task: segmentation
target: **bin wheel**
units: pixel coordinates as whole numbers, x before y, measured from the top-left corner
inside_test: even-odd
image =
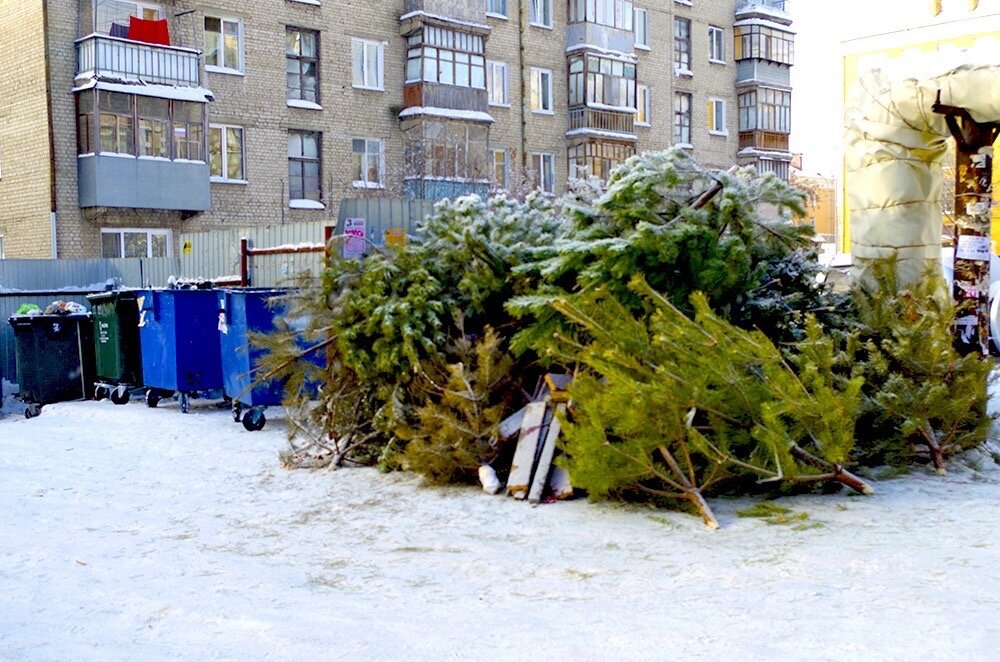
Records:
[[[145,402],[147,406],[151,408],[155,408],[159,402],[160,398],[159,394],[153,389],[149,389],[146,393],[145,398]]]
[[[242,420],[244,428],[249,431],[257,431],[262,430],[266,422],[266,418],[263,412],[251,410],[245,413]]]
[[[126,387],[122,389],[115,389],[110,391],[110,398],[113,403],[117,405],[124,405],[128,403],[130,399],[130,394]]]
[[[28,405],[24,411],[24,415],[26,419],[31,419],[39,416],[41,412],[41,405],[30,404],[32,405]]]
[[[94,397],[95,401],[100,401],[107,397],[107,393],[105,387],[100,385],[96,385],[94,391]]]
[[[182,413],[188,413],[190,404],[189,401],[189,396],[185,393],[181,393],[179,398],[180,402],[180,406]]]
[[[240,422],[242,414],[242,407],[240,403],[234,400],[232,407],[232,414],[234,422]]]

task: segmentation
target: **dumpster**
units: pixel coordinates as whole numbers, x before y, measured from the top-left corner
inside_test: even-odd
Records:
[[[12,316],[9,320],[15,339],[16,370],[19,387],[18,397],[26,405],[25,418],[32,418],[39,415],[43,405],[65,401],[87,399],[92,391],[94,376],[94,352],[91,314]]]
[[[247,430],[253,431],[263,429],[266,419],[263,412],[266,407],[281,405],[284,393],[284,381],[276,380],[255,384],[258,363],[265,350],[251,345],[250,335],[254,333],[268,333],[275,330],[275,318],[284,315],[280,297],[287,295],[289,291],[278,289],[226,289],[217,291],[219,315],[218,327],[221,341],[224,388],[225,395],[232,400],[234,421],[241,421]],[[308,358],[318,362],[324,360],[325,355],[319,352]]]
[[[139,313],[136,290],[120,290],[87,295],[93,315],[95,360],[95,379],[94,396],[97,401],[109,396],[116,405],[128,403],[132,391],[143,386],[139,323]]]
[[[137,292],[143,383],[147,390],[145,398],[147,406],[156,407],[161,398],[178,395],[182,412],[188,413],[190,399],[194,397],[219,397],[223,385],[219,334],[217,330],[218,309],[216,295],[213,290],[183,289],[154,289]]]

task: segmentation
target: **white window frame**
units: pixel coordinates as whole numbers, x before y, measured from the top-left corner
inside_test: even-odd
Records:
[[[486,0],[486,15],[489,17],[504,19],[504,20],[508,19],[508,0]],[[502,2],[503,6],[503,12],[493,11],[490,6],[496,2]]]
[[[173,257],[173,250],[172,231],[168,228],[129,228],[101,228],[102,242],[102,254],[103,252],[103,235],[110,234],[115,234],[119,235],[119,251],[120,259],[124,259],[125,252],[124,235],[127,233],[146,234],[146,241],[147,249],[145,258],[151,258],[151,236],[156,235],[166,237],[166,257]]]
[[[555,181],[555,155],[551,153],[536,153],[531,155],[534,172],[537,178],[536,187],[543,192],[555,195],[556,186]],[[546,178],[549,178],[549,188],[546,187]],[[548,177],[546,177],[546,164],[548,164]]]
[[[726,126],[726,100],[718,98],[709,98],[708,102],[711,108],[709,119],[713,121],[709,128],[709,134],[719,136],[729,136]]]
[[[510,107],[509,92],[509,69],[507,63],[489,60],[486,61],[486,71],[489,106]],[[501,84],[498,88],[497,84],[497,73],[501,74],[499,77]],[[496,98],[495,92],[500,91],[500,98]]]
[[[716,26],[708,26],[709,48],[709,62],[717,64],[726,64],[726,38],[724,29]]]
[[[647,127],[651,126],[651,88],[647,85],[637,85],[636,92],[636,98],[637,108],[635,125],[640,126]],[[641,121],[639,119],[640,111],[644,111],[645,115],[645,120]]]
[[[651,50],[649,24],[649,14],[647,9],[636,8],[634,11],[634,21],[633,19],[635,48],[642,50]],[[639,29],[641,24],[642,30]],[[642,15],[642,20],[639,19]]]
[[[367,180],[352,180],[352,186],[356,188],[375,189],[383,189],[385,185],[385,140],[374,138],[358,137],[356,136],[352,138],[352,168],[354,155],[353,142],[356,140],[364,141],[365,149],[362,156],[363,160],[362,172],[368,172],[367,163],[370,143],[377,143],[378,147],[378,166],[379,182],[371,182]]]
[[[245,127],[238,125],[210,123],[208,139],[207,161],[211,169],[211,132],[216,129],[221,131],[221,139],[220,143],[221,153],[222,175],[210,175],[210,181],[217,183],[240,184],[247,184],[246,173],[246,132]],[[242,177],[237,179],[228,178],[228,156],[229,152],[227,148],[228,134],[228,129],[239,129],[241,136],[241,157]]]
[[[530,94],[531,112],[537,114],[554,115],[553,84],[552,70],[535,67],[531,67],[531,83]],[[547,98],[548,102],[548,108],[542,102]],[[535,106],[536,98],[539,103],[538,107]],[[544,88],[545,96],[543,97],[542,92]]]
[[[352,84],[353,89],[377,91],[384,91],[384,42],[359,38],[352,38],[351,68]],[[377,49],[375,80],[375,86],[367,85],[368,79],[366,49],[372,47]],[[355,59],[358,53],[358,47],[360,47],[361,58],[362,80],[361,84],[354,80]]]
[[[236,23],[238,28],[238,51],[237,56],[238,60],[236,68],[225,65],[209,65],[206,58],[205,70],[208,72],[220,73],[234,75],[244,75],[245,43],[245,38],[243,20],[239,17],[206,14],[204,18],[212,18],[220,20],[221,33],[219,33],[220,39],[220,53],[224,56],[224,52],[225,22]],[[202,24],[204,27],[204,20]]]
[[[553,29],[553,0],[528,0],[529,4],[529,22],[531,26],[549,29]]]

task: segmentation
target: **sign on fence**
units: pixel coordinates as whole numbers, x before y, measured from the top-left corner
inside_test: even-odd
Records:
[[[346,259],[359,258],[363,257],[366,251],[366,219],[362,218],[346,218],[344,221],[344,232],[343,257]]]

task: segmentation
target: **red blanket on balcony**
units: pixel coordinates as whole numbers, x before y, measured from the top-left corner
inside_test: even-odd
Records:
[[[167,20],[163,19],[157,20],[146,20],[131,15],[130,20],[128,36],[130,40],[162,45],[170,45],[169,33]]]

